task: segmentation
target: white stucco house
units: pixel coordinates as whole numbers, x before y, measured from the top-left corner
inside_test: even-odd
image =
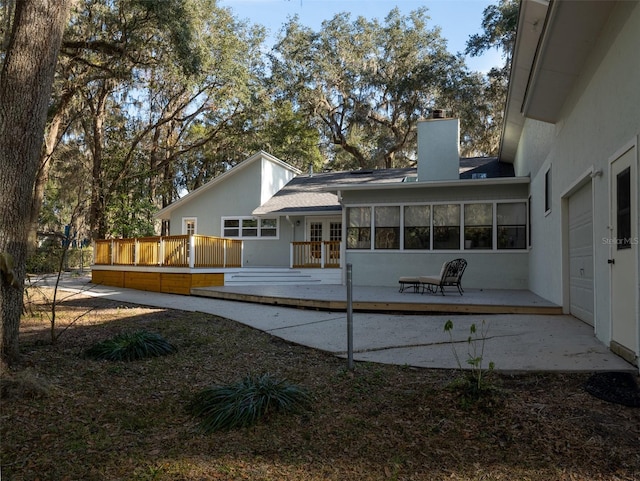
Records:
[[[277,279],[255,269],[271,268],[318,267],[315,272],[305,271],[311,282],[344,283],[344,265],[352,263],[354,284],[366,286],[397,286],[399,276],[438,272],[444,261],[464,256],[471,266],[465,274],[465,287],[528,288],[528,212],[529,176],[513,177],[513,167],[494,158],[459,159],[459,123],[457,119],[440,118],[420,121],[417,168],[364,170],[345,172],[302,173],[265,152],[259,152],[232,169],[159,212],[156,217],[169,222],[171,234],[201,234],[243,239],[243,273],[225,276],[225,285],[235,283],[239,276],[248,281],[248,269],[254,268],[254,281],[277,283]],[[319,262],[299,261],[299,257],[315,257]],[[308,250],[301,255],[295,252],[306,245]],[[323,247],[309,244],[323,242]]]
[[[105,245],[102,282],[154,284],[154,289],[181,292],[170,284],[186,282],[163,272],[162,256],[176,252],[186,273],[194,277],[183,291],[196,284],[306,282],[344,283],[344,266],[352,264],[354,285],[397,286],[398,277],[437,273],[443,262],[460,256],[469,262],[464,277],[464,288],[527,289],[562,307],[564,311],[593,326],[595,336],[628,361],[637,363],[640,351],[639,160],[640,126],[640,2],[607,0],[575,1],[522,0],[499,158],[459,159],[459,127],[457,119],[435,117],[418,123],[418,160],[414,168],[342,172],[305,173],[262,151],[160,211],[156,218],[169,222],[171,236],[182,236],[173,247],[164,247],[141,262],[131,260],[146,249],[144,244]],[[234,240],[233,268],[212,270],[212,274],[193,274],[195,241],[185,241],[186,234],[200,234]],[[128,263],[141,272],[129,281],[117,266]],[[210,256],[227,262],[229,254],[219,249]],[[120,262],[113,260],[113,251],[124,257]],[[155,268],[161,277],[150,277]]]
[[[527,272],[529,289],[593,326],[597,337],[626,359],[636,363],[640,349],[640,329],[639,310],[640,284],[638,198],[638,148],[640,129],[640,3],[636,1],[554,1],[522,0],[517,40],[514,54],[500,160],[513,163],[516,175],[531,178],[529,194],[531,237]]]

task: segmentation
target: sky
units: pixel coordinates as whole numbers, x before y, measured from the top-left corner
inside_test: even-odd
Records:
[[[468,38],[472,33],[480,33],[482,29],[482,13],[488,5],[496,3],[496,0],[285,0],[219,0],[219,5],[231,8],[237,18],[247,20],[251,23],[265,26],[270,36],[268,40],[271,44],[289,17],[298,15],[301,23],[317,31],[321,26],[322,21],[330,19],[337,13],[350,11],[352,20],[361,15],[369,19],[377,18],[382,22],[389,12],[397,6],[404,15],[423,6],[428,7],[428,14],[431,19],[429,27],[440,26],[442,30],[442,35],[448,42],[448,50],[452,53],[463,52]],[[492,67],[503,64],[498,51],[494,50],[480,57],[467,57],[466,64],[472,70],[486,72]]]

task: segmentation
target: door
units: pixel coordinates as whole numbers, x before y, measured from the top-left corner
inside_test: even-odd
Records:
[[[312,218],[307,221],[307,240],[314,243],[311,247],[312,256],[319,259],[321,256],[322,242],[329,242],[328,247],[328,259],[324,259],[326,263],[332,263],[332,260],[339,260],[340,254],[340,242],[342,238],[342,222],[340,217],[324,217],[320,218]]]
[[[571,314],[592,326],[594,325],[594,302],[593,245],[592,185],[590,181],[569,197],[569,284],[570,288],[569,297]]]
[[[638,354],[638,332],[639,326],[636,291],[638,284],[638,239],[637,224],[638,220],[637,203],[637,187],[638,181],[636,161],[636,146],[615,160],[611,165],[610,187],[611,221],[611,238],[609,242],[610,255],[609,259],[611,280],[611,293],[612,349],[626,359],[633,362]]]

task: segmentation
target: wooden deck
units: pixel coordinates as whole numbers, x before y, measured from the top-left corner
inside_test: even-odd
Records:
[[[438,313],[467,314],[533,314],[556,315],[562,314],[562,308],[526,290],[507,290],[465,289],[465,294],[461,297],[455,289],[444,296],[439,294],[399,293],[396,287],[369,287],[353,286],[353,310],[365,312],[393,312],[434,314]],[[342,285],[288,286],[272,286],[240,286],[236,287],[218,286],[195,288],[191,290],[191,295],[220,299],[299,308],[340,311],[346,311],[346,287]]]

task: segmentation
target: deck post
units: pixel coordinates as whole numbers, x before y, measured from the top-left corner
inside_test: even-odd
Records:
[[[227,252],[228,242],[225,240],[224,239],[222,244],[223,246],[223,258],[222,267],[225,268],[227,267]]]
[[[110,245],[110,264],[113,265],[114,265],[115,250],[115,241],[113,240],[111,240]]]
[[[354,366],[353,355],[353,305],[352,282],[352,264],[347,264],[347,340],[347,366],[349,370],[353,370]]]
[[[188,259],[189,264],[189,268],[193,269],[195,265],[195,239],[194,235],[189,235],[188,239],[189,245],[189,261]]]
[[[133,262],[134,266],[137,266],[138,264],[139,256],[139,252],[140,246],[138,238],[135,238],[134,241],[134,257]]]
[[[293,268],[294,264],[294,244],[292,243],[290,243],[290,268]]]
[[[158,265],[161,266],[164,264],[164,241],[163,237],[160,237],[159,242],[158,248],[159,252],[158,253],[159,257],[158,261]]]
[[[325,253],[327,245],[325,241],[322,241],[321,246],[321,256],[320,260],[321,264],[321,268],[325,269]]]

